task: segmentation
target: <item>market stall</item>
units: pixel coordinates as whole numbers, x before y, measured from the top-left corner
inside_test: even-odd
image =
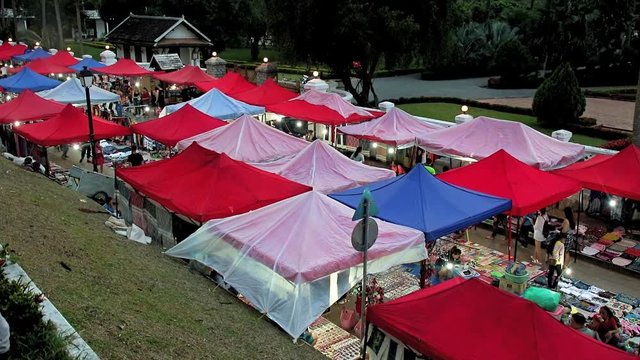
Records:
[[[220,127],[228,124],[228,123],[205,114],[188,104],[167,116],[132,125],[133,132],[145,136],[169,147],[175,146],[179,141]]]
[[[267,106],[287,101],[298,96],[299,94],[284,88],[279,85],[275,80],[268,78],[262,85],[239,93],[234,93],[231,97],[249,104],[259,106]]]
[[[542,170],[550,170],[563,167],[582,159],[585,155],[585,150],[583,145],[559,141],[521,123],[484,117],[477,117],[471,121],[444,129],[425,134],[421,134],[418,138],[418,145],[430,152],[440,155],[465,157],[478,160],[485,158],[499,150],[503,149],[517,159],[526,164]]]
[[[45,99],[37,95],[30,90],[24,90],[19,96],[8,102],[0,104],[0,124],[9,124],[18,121],[26,121],[46,119],[59,113],[65,108],[64,104],[54,101]]]
[[[85,57],[77,63],[73,65],[72,65],[68,67],[74,70],[74,71],[79,72],[83,70],[85,66],[89,69],[99,68],[107,66],[104,63],[97,61],[90,57],[90,55],[85,55]]]
[[[198,67],[193,65],[186,65],[178,70],[166,73],[160,73],[151,75],[156,79],[164,82],[170,84],[193,86],[197,83],[202,82],[216,80],[216,78],[208,74],[204,71]]]
[[[362,187],[331,194],[331,197],[351,207],[356,208],[365,189],[370,189],[379,209],[379,218],[393,223],[408,226],[423,231],[427,241],[434,241],[440,237],[468,227],[492,216],[509,210],[511,206],[511,200],[484,194],[449,184],[433,176],[422,166],[415,166],[409,173],[391,179],[375,182]]]
[[[243,115],[256,115],[263,114],[265,109],[262,107],[250,105],[234,99],[226,95],[217,89],[213,89],[198,97],[186,102],[166,106],[160,115],[162,117],[176,111],[187,104],[189,104],[200,111],[210,116],[225,120],[238,118]]]
[[[437,286],[422,290],[389,302],[372,306],[368,313],[370,339],[368,345],[373,359],[384,359],[393,343],[398,352],[406,350],[434,359],[558,359],[562,358],[599,360],[604,359],[637,359],[634,355],[626,353],[587,336],[559,322],[534,303],[499,290],[476,279],[466,280],[454,279]],[[461,346],[460,339],[464,339],[464,346]]]
[[[226,154],[234,159],[250,163],[254,163],[274,161],[287,157],[291,157],[304,149],[309,143],[304,140],[286,134],[261,122],[250,116],[243,115],[226,126],[196,135],[178,142],[176,146],[183,150],[195,142],[207,149]]]
[[[253,165],[264,170],[274,173],[294,181],[311,186],[316,191],[323,193],[328,193],[347,189],[367,184],[376,181],[390,178],[395,176],[394,171],[370,166],[351,160],[321,140],[315,140],[291,159],[287,158],[269,163],[258,163]]]
[[[44,58],[30,61],[25,65],[18,67],[10,68],[8,73],[17,73],[26,68],[31,70],[36,73],[43,75],[57,74],[60,78],[61,74],[66,74],[75,73],[75,71],[65,66],[50,62],[49,59],[51,58]]]
[[[128,183],[137,191],[147,197],[152,199],[173,212],[183,215],[199,222],[243,213],[310,190],[308,186],[302,185],[235,160],[231,159],[227,155],[208,150],[194,143],[173,158],[124,169],[118,171],[118,177]]]
[[[352,221],[353,210],[317,192],[308,192],[245,214],[223,219],[211,220],[190,237],[165,253],[170,256],[194,260],[212,268],[223,277],[225,281],[248,299],[251,304],[278,324],[290,335],[297,339],[326,309],[354,286],[362,276],[362,254],[352,248],[350,235],[357,222]],[[379,233],[377,241],[368,252],[368,272],[377,273],[398,264],[416,262],[425,258],[424,236],[418,231],[378,220]]]
[[[16,55],[12,58],[20,62],[27,62],[33,60],[44,58],[47,58],[52,56],[52,54],[45,50],[39,47],[31,51],[25,53],[21,55]]]
[[[75,65],[80,61],[74,57],[69,51],[64,50],[60,50],[56,52],[56,53],[49,57],[46,57],[46,62],[57,65],[68,67]]]
[[[196,82],[195,85],[198,89],[204,92],[207,92],[213,89],[216,89],[225,94],[232,95],[244,92],[256,88],[256,85],[250,82],[236,72],[229,72],[219,79],[212,79],[214,80]]]
[[[15,74],[2,79],[0,79],[0,87],[10,92],[19,93],[25,90],[30,90],[35,92],[45,90],[52,89],[62,84],[62,82],[37,73],[28,68],[22,68],[19,72]]]
[[[124,58],[120,58],[117,62],[111,65],[100,67],[90,68],[94,71],[103,74],[115,76],[136,77],[155,74],[154,72],[146,69],[140,66],[134,61],[130,59]]]
[[[71,78],[51,90],[42,91],[37,94],[43,98],[53,100],[62,103],[80,105],[86,105],[87,101],[85,89],[78,78]],[[121,99],[119,95],[92,85],[89,89],[91,104],[94,105],[113,102],[117,102]]]

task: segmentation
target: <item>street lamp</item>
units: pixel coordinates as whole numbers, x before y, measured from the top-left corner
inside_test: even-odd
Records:
[[[89,138],[93,160],[93,171],[96,172],[98,171],[96,160],[96,152],[94,134],[92,112],[90,97],[90,87],[92,86],[94,79],[93,73],[89,70],[88,70],[87,66],[83,66],[83,70],[82,70],[77,74],[82,86],[85,88],[85,93],[87,105],[87,109],[89,125]]]

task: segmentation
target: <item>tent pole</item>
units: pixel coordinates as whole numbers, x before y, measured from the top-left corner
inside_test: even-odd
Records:
[[[417,152],[418,148],[417,144],[415,145],[414,145],[412,154],[410,168],[413,168],[415,166],[417,157]]]
[[[363,241],[363,273],[361,293],[361,320],[362,324],[361,328],[362,334],[362,338],[361,359],[366,359],[367,335],[367,321],[366,317],[367,303],[367,262],[368,240],[368,230],[369,208],[369,201],[364,197],[363,206],[364,213],[363,222],[363,230],[362,235]]]
[[[50,165],[48,155],[48,151],[47,147],[43,147],[43,152],[45,163],[45,176],[49,177],[50,175]]]
[[[512,224],[511,222],[512,218],[510,214],[507,219],[508,223],[507,225],[508,239],[508,260],[512,259],[511,258],[511,254],[512,234]]]
[[[521,217],[517,217],[517,223],[515,247],[514,252],[514,256],[513,261],[515,262],[517,258],[518,240],[519,242],[520,236],[520,229],[521,229],[520,225],[520,221]]]
[[[579,200],[579,206],[576,224],[576,228],[574,234],[574,263],[578,262],[577,261],[578,245],[579,230],[580,220],[580,216],[582,211],[583,203],[583,190],[580,191]]]
[[[117,180],[117,162],[113,160],[114,172],[114,199],[115,213],[117,218],[119,218],[119,214],[118,201],[119,190]]]

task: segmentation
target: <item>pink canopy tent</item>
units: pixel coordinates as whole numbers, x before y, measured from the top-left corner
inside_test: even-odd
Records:
[[[302,120],[335,126],[350,123],[357,123],[372,119],[384,115],[384,113],[376,111],[369,111],[356,106],[344,100],[338,94],[332,93],[321,92],[314,90],[310,90],[297,97],[281,103],[267,106],[267,110],[274,113]]]
[[[394,107],[387,111],[387,113],[379,118],[363,123],[338,127],[338,131],[358,138],[382,143],[402,148],[406,148],[415,145],[416,137],[422,134],[426,134],[444,128],[444,126],[427,122],[419,119],[398,108]]]
[[[370,166],[351,160],[321,140],[316,140],[292,158],[269,163],[253,164],[258,168],[275,173],[296,182],[311,186],[316,191],[327,193],[348,189],[395,176],[394,171]]]
[[[172,84],[193,86],[199,82],[216,80],[216,78],[208,74],[204,71],[198,67],[193,65],[186,65],[181,69],[167,73],[163,73],[153,74],[153,77],[161,81]]]
[[[361,278],[362,253],[355,251],[351,244],[351,234],[357,222],[352,220],[353,210],[317,192],[307,192],[241,215],[209,221],[188,238],[165,253],[170,256],[196,260],[212,268],[223,276],[225,281],[231,285],[257,308],[281,326],[287,333],[296,338],[332,304],[353,287]],[[423,234],[419,231],[377,220],[379,232],[377,240],[368,253],[368,271],[372,273],[383,271],[392,266],[420,261],[426,257]]]
[[[178,142],[176,146],[180,149],[185,149],[194,142],[207,149],[226,154],[232,158],[241,161],[254,163],[278,160],[284,157],[291,156],[301,151],[308,145],[306,141],[286,134],[261,122],[250,116],[244,115],[228,125],[196,135]]]
[[[479,117],[463,124],[425,134],[421,134],[418,138],[418,145],[431,152],[441,155],[449,155],[467,157],[479,160],[487,157],[499,150],[503,149],[520,161],[542,170],[549,170],[564,167],[577,161],[585,156],[585,146],[572,143],[562,142],[539,132],[521,123],[484,117]]]

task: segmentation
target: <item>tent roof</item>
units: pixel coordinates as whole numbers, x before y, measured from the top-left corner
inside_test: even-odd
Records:
[[[22,55],[17,55],[13,56],[13,58],[19,61],[29,61],[42,58],[47,58],[52,56],[50,53],[39,47],[32,51],[26,53]]]
[[[438,175],[438,178],[451,184],[484,193],[512,200],[512,207],[509,213],[515,216],[523,216],[544,207],[557,202],[571,195],[580,191],[581,187],[578,182],[536,169],[516,159],[502,149],[490,156],[473,164],[449,171]]]
[[[84,66],[85,66],[89,69],[99,68],[107,66],[104,63],[97,61],[92,58],[82,58],[84,59],[80,60],[77,64],[69,66],[69,68],[77,72],[82,71]]]
[[[249,104],[261,106],[265,106],[275,104],[286,101],[298,96],[298,94],[292,91],[286,89],[277,84],[278,83],[269,77],[263,84],[253,89],[232,95],[234,98]]]
[[[89,128],[87,115],[80,109],[69,104],[58,114],[46,121],[30,124],[26,124],[16,127],[14,131],[28,140],[36,144],[43,146],[54,146],[59,145],[85,142],[89,141]],[[94,134],[96,140],[104,139],[113,137],[131,135],[130,129],[102,119],[94,115],[93,120]]]
[[[27,90],[38,91],[51,89],[59,86],[62,82],[36,73],[28,68],[22,68],[18,73],[0,80],[0,87],[9,91],[18,93]]]
[[[171,210],[200,222],[216,218],[222,218],[257,209],[264,206],[310,190],[310,187],[299,184],[232,159],[225,155],[208,150],[195,143],[188,148],[172,158],[118,171],[118,176],[145,195]]]
[[[266,106],[268,111],[297,119],[329,125],[339,125],[349,123],[354,123],[366,121],[383,115],[384,113],[373,111],[368,111],[358,107],[344,100],[338,94],[332,93],[321,92],[314,90],[310,90],[297,97],[281,103]]]
[[[601,161],[595,161],[591,160],[584,163],[585,166],[588,162],[590,166],[569,168],[561,169],[554,172],[555,174],[571,178],[580,182],[583,187],[590,189],[640,201],[640,148],[634,145],[631,145],[608,159]]]
[[[521,123],[484,117],[479,117],[468,122],[427,134],[421,135],[418,139],[419,145],[432,152],[442,155],[454,155],[473,158],[478,160],[489,156],[499,150],[504,149],[519,160],[527,164],[543,170],[548,170],[563,167],[575,162],[584,157],[585,152],[584,145],[562,142],[539,132]]]
[[[188,104],[173,113],[164,117],[136,124],[132,126],[133,132],[146,136],[163,144],[170,147],[175,146],[177,142],[184,139],[228,124],[227,122],[214,118],[203,113]]]
[[[353,189],[331,194],[331,197],[353,208],[357,207],[361,199],[362,194],[365,189],[369,189],[379,210],[377,217],[386,221],[415,228],[424,232],[428,241],[430,241],[480,222],[494,215],[509,210],[511,206],[511,200],[505,199],[484,194],[445,183],[428,173],[424,166],[418,164],[409,173],[394,178],[373,183]]]
[[[50,57],[49,56],[46,60],[48,63],[62,66],[67,67],[77,64],[80,61],[74,57],[71,53],[65,50],[60,50]]]
[[[102,67],[94,68],[90,69],[100,73],[117,76],[127,76],[132,77],[137,76],[150,75],[155,72],[147,70],[139,66],[134,60],[123,58],[119,58],[115,64]]]
[[[27,50],[27,46],[25,45],[20,44],[12,45],[7,42],[4,42],[0,48],[0,60],[4,61],[6,60],[10,60],[13,56],[18,55],[24,54]],[[7,44],[7,46],[4,45]]]
[[[218,152],[224,153],[236,160],[254,163],[276,160],[296,154],[303,150],[309,144],[305,140],[291,136],[277,129],[271,127],[247,115],[244,115],[226,126],[191,137],[178,142],[177,147],[184,150],[194,142],[205,148]]]
[[[57,74],[65,74],[74,73],[74,71],[65,66],[56,64],[48,61],[52,58],[43,58],[39,59],[33,60],[23,66],[13,68],[8,70],[11,73],[16,73],[20,71],[25,68],[27,68],[37,73],[42,75]]]
[[[71,78],[53,89],[45,91],[39,92],[38,95],[44,98],[54,100],[63,103],[83,105],[86,105],[86,99],[85,88],[83,88],[79,79],[75,78]],[[92,86],[90,89],[90,99],[92,104],[99,104],[103,103],[116,102],[120,100],[119,95],[100,88],[96,86]]]
[[[214,79],[210,81],[205,81],[196,83],[195,86],[202,91],[205,92],[215,88],[224,93],[231,95],[243,92],[256,88],[256,85],[248,81],[237,72],[229,72],[219,79]]]
[[[186,104],[190,104],[195,108],[211,116],[222,119],[234,119],[243,115],[256,115],[264,113],[264,108],[243,103],[226,95],[217,89],[212,89],[199,97],[186,102],[166,106],[165,109],[166,113],[170,113],[177,110]]]
[[[495,288],[477,279],[464,280],[454,279],[433,287],[418,291],[391,301],[370,307],[366,318],[373,324],[425,356],[435,359],[473,359],[477,360],[490,359],[516,360],[525,359],[560,359],[564,358],[592,360],[611,359],[635,359],[634,355],[626,353],[587,336],[561,323],[532,302]],[[460,339],[464,339],[463,347]]]
[[[352,160],[321,140],[315,140],[291,159],[285,159],[272,163],[255,164],[254,166],[280,175],[294,181],[311,186],[317,191],[323,193],[333,192],[351,188],[379,180],[387,179],[395,176],[393,171],[386,169],[369,166]]]
[[[153,77],[161,81],[174,84],[194,86],[193,85],[199,82],[209,81],[216,80],[215,77],[208,74],[204,71],[198,67],[193,65],[187,65],[182,68],[178,70],[172,72],[166,73],[154,74]]]
[[[426,134],[443,128],[444,126],[427,122],[419,119],[394,106],[382,116],[380,118],[359,124],[343,126],[338,128],[340,132],[366,140],[375,141],[395,146],[409,147],[415,145],[416,137],[420,134]]]
[[[3,104],[0,104],[0,124],[9,123],[16,121],[23,121],[44,119],[60,113],[64,109],[65,105],[51,100],[44,99],[29,90],[25,90],[17,97],[13,100]]]
[[[577,162],[558,170],[576,170],[585,168],[598,164],[611,158],[613,155],[596,154],[596,155],[589,159],[582,161]]]
[[[310,191],[270,205],[251,212],[223,219],[210,220],[205,226],[213,237],[216,233],[224,236],[224,240],[239,249],[246,250],[246,254],[265,265],[288,280],[298,283],[309,282],[362,263],[362,254],[354,249],[351,243],[351,234],[357,222],[351,220],[353,210],[318,192]],[[373,260],[424,243],[424,236],[418,231],[378,220],[379,234],[375,244],[368,252],[368,259]],[[186,241],[166,252],[169,256],[177,256],[191,245]]]

